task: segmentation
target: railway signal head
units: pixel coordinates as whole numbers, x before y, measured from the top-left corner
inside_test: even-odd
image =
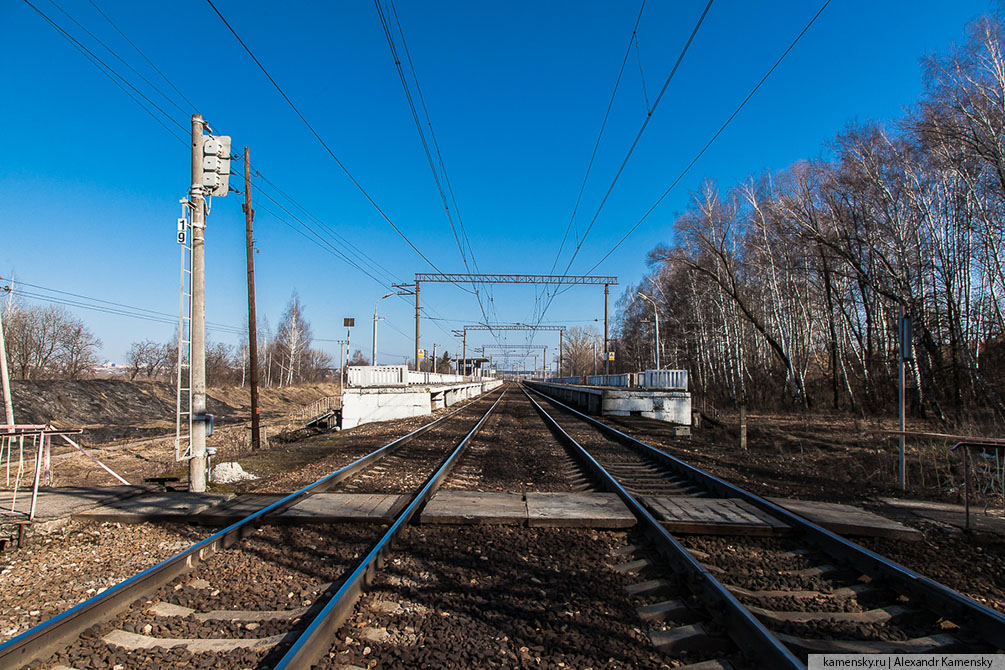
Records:
[[[227,195],[229,184],[231,140],[230,136],[207,136],[203,142],[203,182],[207,195],[223,197]]]

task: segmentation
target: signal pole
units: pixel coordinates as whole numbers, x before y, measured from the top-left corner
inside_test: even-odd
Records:
[[[604,288],[604,352],[603,354],[605,358],[604,365],[604,375],[610,374],[609,334],[609,310],[608,306],[609,298],[609,285],[605,283]]]
[[[250,378],[251,420],[251,447],[254,451],[260,448],[260,440],[258,379],[257,327],[254,270],[253,227],[254,211],[252,207],[250,173],[250,152],[246,145],[244,152],[245,199],[244,208],[246,222],[246,247],[248,284],[249,356]]]
[[[190,195],[192,240],[191,251],[191,347],[190,358],[192,405],[191,457],[189,461],[189,490],[193,492],[205,492],[207,487],[206,436],[206,427],[205,336],[205,207],[203,171],[203,134],[204,120],[200,114],[193,114],[191,121],[191,184]]]
[[[415,370],[420,371],[419,351],[420,347],[420,283],[418,279],[416,279],[415,286],[415,335],[414,354]]]

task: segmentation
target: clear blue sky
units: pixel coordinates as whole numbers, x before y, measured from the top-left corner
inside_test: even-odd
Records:
[[[478,267],[484,272],[548,274],[569,218],[639,9],[639,2],[399,2],[396,7]],[[174,224],[189,183],[189,148],[159,125],[21,0],[0,3],[0,67],[5,90],[0,99],[0,276],[169,314],[178,312],[178,259]],[[661,206],[596,272],[620,277],[611,302],[646,272],[645,253],[671,237],[672,220],[705,177],[729,186],[746,176],[824,154],[829,141],[852,121],[897,119],[922,91],[920,57],[962,41],[966,22],[995,8],[991,2],[878,2],[834,0],[751,102]],[[197,108],[192,110],[86,0],[58,0],[60,6],[181,107],[175,108],[89,37],[48,0],[32,2],[163,108],[177,133],[196,110],[219,132],[232,136],[236,152],[249,145],[254,168],[403,282],[431,269],[383,220],[313,137],[205,2],[152,3],[93,0]],[[311,3],[217,0],[217,6],[334,151],[401,230],[444,272],[464,271],[373,3]],[[576,274],[592,266],[652,204],[816,12],[822,3],[716,1],[570,272]],[[263,210],[277,207],[263,200],[256,219],[258,311],[275,326],[293,290],[299,291],[316,338],[343,338],[342,317],[357,318],[352,344],[369,354],[371,311],[386,288],[305,239]],[[588,224],[647,112],[639,60],[650,102],[658,92],[706,3],[649,1],[638,34],[577,219],[579,232]],[[207,320],[239,327],[246,319],[243,196],[214,199],[207,229]],[[424,302],[441,321],[423,321],[423,348],[460,351],[445,331],[484,319],[473,296],[445,284],[423,286]],[[173,326],[74,308],[104,342],[102,357],[120,361],[132,340],[171,338]],[[381,303],[380,362],[398,362],[411,353],[412,303],[394,297]],[[602,316],[602,289],[583,286],[558,295],[544,322],[586,326]],[[496,287],[490,316],[504,322],[529,322],[542,295],[532,287]],[[237,336],[210,327],[210,338],[236,344]],[[494,341],[482,332],[469,338],[469,348]],[[555,346],[557,336],[541,333],[534,342]],[[338,358],[338,345],[321,343]]]

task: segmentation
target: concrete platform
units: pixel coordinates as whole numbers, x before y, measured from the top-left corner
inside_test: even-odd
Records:
[[[132,523],[163,521],[189,521],[196,515],[220,503],[234,498],[236,494],[230,493],[217,494],[210,493],[170,492],[156,493],[149,493],[114,501],[102,505],[73,513],[72,518],[85,521]]]
[[[884,506],[883,512],[894,518],[909,520],[927,520],[962,530],[966,527],[965,506],[960,504],[893,498],[880,498],[879,500]],[[1005,537],[1005,511],[990,509],[985,513],[983,505],[971,505],[970,514],[970,527],[974,530],[992,533]]]
[[[641,500],[668,531],[683,534],[709,534],[763,536],[775,536],[791,530],[787,525],[773,518],[746,502],[738,499],[704,498],[685,496],[644,496]]]
[[[691,395],[687,391],[569,384],[548,382],[526,381],[527,386],[589,414],[605,416],[639,416],[676,424],[678,436],[689,436],[691,423]]]
[[[878,537],[910,541],[919,541],[925,538],[922,532],[899,522],[855,506],[843,504],[780,498],[767,498],[772,502],[825,528],[839,534],[849,536]]]
[[[580,527],[603,528],[625,528],[634,526],[637,521],[617,495],[612,493],[567,493],[527,492],[525,496],[528,524],[532,527]]]
[[[40,488],[36,505],[36,520],[47,520],[70,517],[74,513],[91,509],[110,502],[132,497],[148,492],[144,486],[119,485],[104,487],[78,487]],[[31,500],[31,488],[19,490],[14,511],[10,511],[14,493],[10,491],[0,492],[0,520],[7,521],[26,519],[29,512]]]

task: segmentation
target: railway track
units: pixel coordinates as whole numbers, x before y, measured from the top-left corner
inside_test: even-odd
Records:
[[[504,395],[505,388],[462,407],[382,447],[98,595],[0,645],[0,668],[18,668],[30,664],[72,668],[137,667],[171,667],[192,664],[198,667],[308,667],[329,645],[330,635],[350,613],[366,579],[372,574],[402,528],[431,496]],[[255,531],[271,517],[312,495],[342,487],[359,492],[375,492],[388,486],[385,468],[375,469],[385,458],[409,458],[406,478],[398,481],[397,492],[411,488],[407,503],[386,531],[337,524],[330,528],[268,528]]]
[[[550,655],[571,667],[803,668],[808,652],[989,652],[1004,648],[1005,617],[967,598],[557,402],[503,388],[373,452],[96,597],[0,646],[0,668],[19,667],[35,657],[46,667],[320,667],[537,667]],[[548,490],[615,492],[639,520],[631,533],[569,528],[407,526],[436,490],[534,491],[538,477]],[[649,500],[670,497],[740,499],[787,524],[790,532],[778,537],[671,535],[656,516]],[[409,493],[389,529],[371,525],[267,526],[268,517],[316,492]]]
[[[740,646],[757,650],[756,654],[770,667],[802,668],[808,653],[991,653],[1005,648],[1005,616],[951,589],[861,547],[766,500],[731,485],[557,401],[535,392],[556,410],[551,414],[535,398],[530,398],[558,438],[569,447],[600,488],[616,493],[636,516],[647,541],[628,550],[619,568],[640,575],[639,591],[645,592],[668,586],[647,577],[646,571],[666,562],[685,579],[699,600],[719,611],[731,638]],[[695,536],[681,540],[668,533],[639,494],[658,495],[712,496],[742,500],[786,524],[792,531],[781,538]],[[701,616],[681,601],[668,600],[651,603],[639,614],[671,621],[674,626],[653,632],[654,643],[668,647],[683,644],[715,649],[715,635],[702,624],[686,623]]]

